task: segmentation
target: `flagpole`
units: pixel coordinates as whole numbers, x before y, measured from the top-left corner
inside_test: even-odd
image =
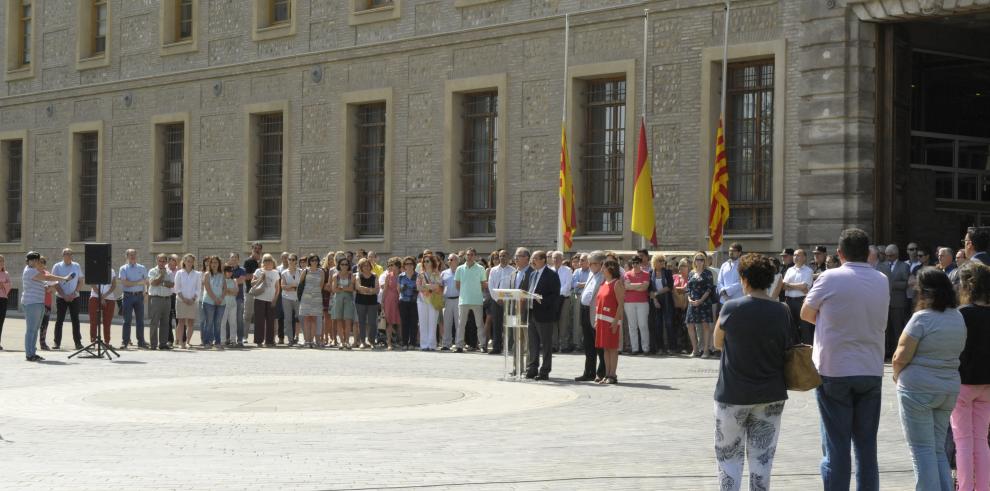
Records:
[[[567,106],[568,98],[568,68],[569,46],[569,12],[565,17],[564,64],[562,111],[562,115],[561,124],[563,128],[566,123]],[[560,204],[558,207],[557,250],[565,251],[566,247],[564,241],[564,213],[562,208],[563,204],[563,197],[558,197]]]
[[[644,9],[643,36],[643,89],[642,112],[642,119],[644,127],[646,126],[648,90],[648,74],[649,70],[648,59],[648,28],[649,8]],[[640,234],[640,249],[646,249],[646,237]],[[648,147],[648,139],[647,144]]]
[[[723,136],[725,133],[726,122],[724,120],[726,112],[727,96],[728,56],[728,40],[729,30],[730,6],[731,0],[725,0],[725,12],[724,21],[723,44],[722,73],[721,88],[720,111],[719,117],[723,130]],[[723,254],[725,248],[724,231],[724,226],[721,234],[722,238],[719,246],[717,259],[720,260]]]

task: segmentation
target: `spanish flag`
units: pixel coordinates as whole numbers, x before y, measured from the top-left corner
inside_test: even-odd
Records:
[[[576,223],[573,184],[570,162],[568,156],[567,150],[566,129],[562,122],[559,187],[559,192],[561,200],[561,222],[563,242],[562,250],[565,252],[570,250],[573,246],[573,236],[576,229]]]
[[[651,166],[646,137],[645,116],[641,122],[637,154],[637,161],[635,173],[631,226],[631,230],[649,240],[654,247],[658,245],[656,230],[656,223],[654,207],[654,192],[652,180]]]
[[[722,118],[720,117],[717,132],[715,165],[713,173],[711,193],[711,201],[709,217],[709,250],[716,250],[721,246],[723,238],[723,231],[730,214],[728,191],[728,171],[725,147],[725,141]]]

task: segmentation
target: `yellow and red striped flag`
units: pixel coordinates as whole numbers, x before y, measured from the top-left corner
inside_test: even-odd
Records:
[[[730,214],[728,191],[728,172],[722,116],[720,116],[716,140],[716,154],[715,165],[713,173],[711,193],[711,201],[709,217],[709,250],[716,250],[721,246],[723,238],[723,231]]]
[[[574,199],[573,183],[570,163],[567,151],[566,129],[562,122],[560,164],[559,187],[559,192],[561,200],[561,222],[563,242],[562,247],[563,252],[569,251],[573,246],[573,236],[576,229],[576,221]]]
[[[631,230],[649,240],[654,247],[657,245],[656,223],[654,205],[654,194],[651,167],[646,137],[645,118],[642,119],[640,128],[634,184],[633,202],[631,224]]]

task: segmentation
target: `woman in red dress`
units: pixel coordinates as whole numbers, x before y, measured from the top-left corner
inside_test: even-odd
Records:
[[[596,378],[596,383],[603,384],[618,384],[616,372],[620,343],[620,329],[623,317],[625,289],[622,281],[616,281],[622,278],[618,262],[610,259],[605,262],[602,269],[606,282],[599,288],[596,300],[596,320],[595,324],[596,334],[595,346],[599,349],[603,349],[606,368],[606,376],[600,379]]]

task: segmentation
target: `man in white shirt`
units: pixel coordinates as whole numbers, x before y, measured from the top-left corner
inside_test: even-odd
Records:
[[[596,307],[596,298],[600,287],[604,281],[604,275],[601,270],[607,256],[601,251],[594,251],[586,256],[590,270],[580,293],[580,321],[583,331],[583,348],[585,356],[585,366],[582,375],[575,378],[575,381],[597,381],[605,377],[604,350],[595,348],[595,332],[594,328]]]
[[[719,270],[717,285],[717,290],[720,300],[723,304],[729,300],[743,297],[743,292],[738,271],[738,265],[742,252],[742,246],[738,243],[733,243],[729,249],[729,259],[723,263]]]
[[[443,286],[444,303],[443,314],[443,333],[441,347],[441,351],[450,351],[455,329],[458,324],[458,304],[459,292],[455,280],[455,273],[459,263],[459,257],[452,252],[448,257],[449,268],[441,272],[440,279]],[[462,346],[464,334],[463,332],[457,332],[457,338],[459,342],[458,346]]]
[[[572,265],[579,265],[579,268],[574,269],[571,282],[572,311],[571,315],[572,323],[572,343],[576,351],[581,351],[583,348],[583,329],[581,319],[581,304],[580,297],[587,282],[592,273],[591,272],[589,262],[589,254],[576,253],[572,259]]]
[[[558,308],[558,319],[554,326],[554,352],[560,351],[566,353],[572,352],[574,348],[571,333],[573,327],[572,306],[572,300],[571,296],[573,272],[571,268],[563,264],[564,256],[561,251],[554,251],[552,255],[552,269],[557,272],[560,282],[560,304]]]
[[[807,254],[805,250],[799,249],[794,252],[794,266],[788,268],[782,281],[781,288],[785,297],[785,302],[791,312],[793,337],[795,342],[799,341],[804,344],[813,344],[814,326],[801,320],[800,313],[806,296],[813,284],[813,271],[807,265]]]
[[[488,286],[490,291],[497,289],[512,289],[511,278],[515,269],[509,265],[509,253],[505,250],[498,250],[498,257],[499,263],[490,268]],[[502,354],[503,344],[503,331],[504,321],[503,317],[504,311],[503,301],[497,301],[492,303],[492,309],[490,313],[493,319],[492,326],[492,350],[488,353],[493,355]]]
[[[54,345],[56,350],[60,348],[63,324],[67,308],[71,317],[73,339],[76,349],[82,349],[79,313],[79,288],[81,283],[82,272],[79,264],[73,261],[74,250],[67,248],[62,251],[63,261],[54,265],[51,271],[52,275],[69,277],[74,274],[67,282],[60,282],[55,285],[57,315],[55,325],[55,334]]]

